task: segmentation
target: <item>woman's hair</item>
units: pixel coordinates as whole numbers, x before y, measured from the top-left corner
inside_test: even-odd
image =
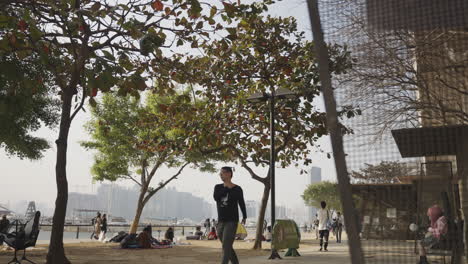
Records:
[[[230,172],[232,178],[233,174],[233,168],[231,167],[225,166],[221,168],[223,171]]]

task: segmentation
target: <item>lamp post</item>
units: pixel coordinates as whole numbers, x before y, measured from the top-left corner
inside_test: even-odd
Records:
[[[271,202],[271,226],[273,230],[275,219],[275,163],[276,159],[275,150],[275,103],[276,99],[293,99],[297,98],[297,94],[287,89],[281,88],[276,90],[274,90],[270,93],[256,93],[247,98],[247,101],[254,103],[264,102],[269,101],[270,129],[270,162],[269,166],[270,180]],[[272,246],[272,251],[269,259],[281,258],[276,250]],[[272,241],[273,244],[273,238]]]

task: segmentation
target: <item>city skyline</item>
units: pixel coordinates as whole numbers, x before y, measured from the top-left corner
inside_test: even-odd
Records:
[[[51,149],[45,151],[43,159],[32,161],[7,156],[4,150],[0,149],[0,162],[2,169],[2,185],[3,189],[0,193],[0,203],[6,203],[24,200],[29,201],[34,200],[38,206],[43,203],[53,208],[56,197],[55,168],[56,148],[54,142],[58,131],[42,128],[33,134],[44,138],[52,145]],[[94,193],[100,184],[92,181],[90,170],[94,160],[93,152],[86,151],[78,142],[90,139],[83,126],[90,117],[89,111],[85,112],[80,112],[75,118],[71,126],[68,147],[67,175],[70,192]],[[300,175],[300,169],[308,169],[303,167],[296,168],[294,166],[287,168],[278,168],[276,172],[277,187],[276,196],[278,204],[286,204],[291,207],[298,206],[303,206],[301,195],[305,187],[307,174]],[[168,185],[180,191],[189,192],[208,200],[212,200],[213,187],[220,182],[218,173],[205,173],[187,167],[178,178]],[[268,13],[278,16],[287,16],[293,11],[298,21],[298,28],[310,36],[310,29],[307,10],[303,1],[294,0],[276,3]],[[336,181],[336,174],[333,159],[327,158],[327,153],[331,153],[331,147],[328,136],[324,136],[317,143],[318,147],[311,148],[312,166],[319,166],[323,168],[325,180]],[[262,195],[263,185],[250,177],[248,172],[239,165],[231,163],[227,164],[218,163],[218,167],[225,165],[236,167],[233,181],[244,189],[245,199],[259,201]],[[162,168],[156,179],[154,185],[175,173],[176,169]],[[269,169],[255,166],[254,170],[261,176],[266,176]],[[134,185],[131,180],[115,182],[115,184],[128,187]],[[314,103],[323,110],[323,102],[320,96]],[[20,187],[23,192],[17,192]]]

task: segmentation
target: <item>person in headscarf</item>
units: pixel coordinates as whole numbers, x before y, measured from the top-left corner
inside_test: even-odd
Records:
[[[424,239],[421,240],[419,244],[419,251],[420,259],[419,264],[427,264],[429,263],[426,256],[426,250],[431,248],[438,244],[443,237],[447,234],[448,230],[447,219],[444,215],[443,211],[438,205],[434,205],[428,209],[427,214],[430,221],[430,225]]]

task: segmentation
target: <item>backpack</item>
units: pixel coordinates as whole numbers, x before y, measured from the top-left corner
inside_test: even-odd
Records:
[[[122,239],[120,243],[121,248],[128,248],[134,245],[138,245],[138,242],[136,240],[136,234],[129,234]]]

